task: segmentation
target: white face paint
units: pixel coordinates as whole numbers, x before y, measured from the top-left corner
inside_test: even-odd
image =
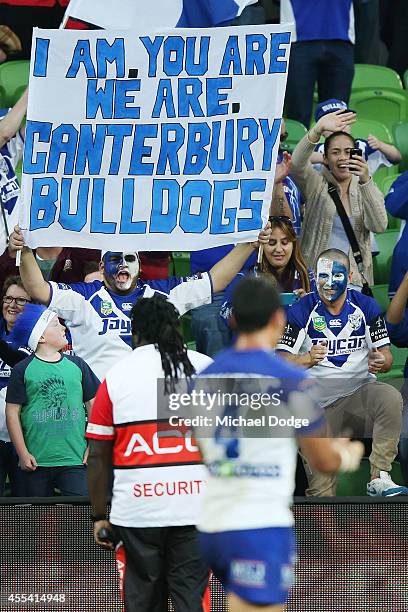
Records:
[[[317,267],[317,278],[319,295],[327,301],[332,302],[336,301],[346,290],[348,277],[347,270],[343,263],[337,260],[333,261],[329,259],[323,258],[318,260]]]
[[[131,287],[138,275],[140,267],[137,253],[133,252],[109,252],[104,253],[103,259],[105,271],[105,275],[109,278],[111,284],[112,284],[120,291],[128,291]]]

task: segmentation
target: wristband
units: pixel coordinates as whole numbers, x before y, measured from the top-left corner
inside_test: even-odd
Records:
[[[93,523],[104,520],[107,520],[107,518],[106,514],[92,515],[91,513],[90,518],[91,522]]]
[[[307,135],[307,139],[309,143],[315,146],[318,144],[319,144],[320,140],[320,135],[317,142],[313,142],[310,138],[309,133],[310,135],[310,131],[308,131],[306,137]]]

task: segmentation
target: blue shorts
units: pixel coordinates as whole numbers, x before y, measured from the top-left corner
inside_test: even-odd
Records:
[[[281,604],[286,602],[289,590],[293,583],[296,558],[295,536],[293,528],[279,527],[213,533],[206,533],[200,532],[200,542],[204,558],[227,592],[232,592],[249,603],[263,605]]]

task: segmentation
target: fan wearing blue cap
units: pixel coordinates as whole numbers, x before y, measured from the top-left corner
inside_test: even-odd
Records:
[[[363,156],[367,162],[371,177],[380,167],[389,167],[400,162],[402,158],[400,151],[393,145],[382,141],[370,133],[365,140],[360,138],[355,140],[355,147],[361,150]],[[326,115],[337,111],[348,112],[356,112],[349,108],[345,101],[333,98],[323,101],[316,106],[315,115],[316,124],[320,119]],[[323,166],[324,143],[321,143],[316,146],[315,151],[311,158],[311,163],[315,165],[315,169],[321,170]],[[322,137],[327,138],[332,132],[327,130],[323,132]],[[344,127],[344,132],[351,133],[351,125]]]
[[[17,318],[10,338],[16,346],[28,346],[34,353],[20,362],[13,368],[6,397],[6,418],[11,440],[18,454],[20,467],[23,471],[25,494],[29,496],[51,496],[56,486],[64,495],[87,495],[86,468],[86,445],[85,436],[86,416],[84,404],[90,409],[100,381],[85,362],[78,357],[59,353],[66,343],[65,328],[59,321],[56,313],[42,305],[28,303],[23,311]]]

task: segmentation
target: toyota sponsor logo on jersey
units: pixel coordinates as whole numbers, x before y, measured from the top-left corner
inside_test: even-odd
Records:
[[[342,323],[341,319],[337,319],[339,318],[335,319],[331,319],[329,322],[329,327],[342,327]]]

